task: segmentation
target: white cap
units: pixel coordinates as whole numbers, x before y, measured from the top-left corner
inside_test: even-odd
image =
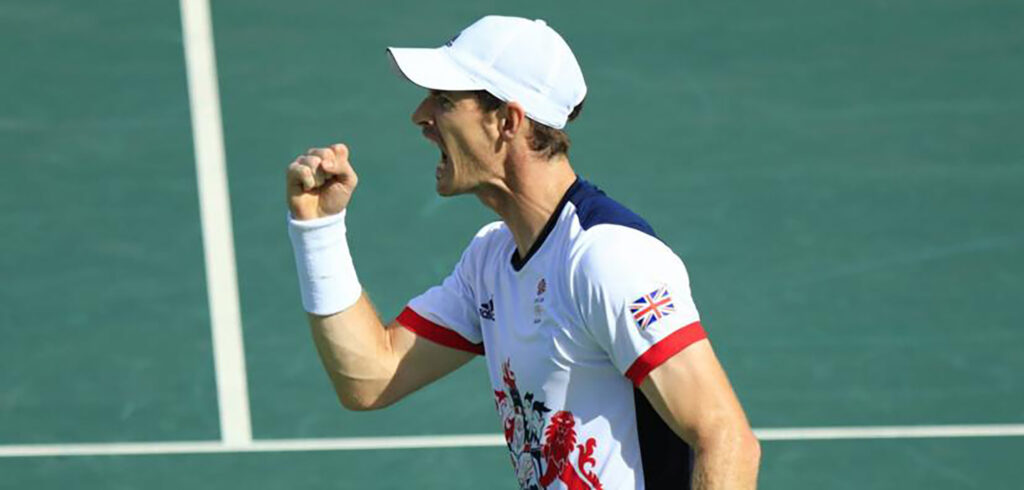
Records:
[[[557,129],[564,128],[570,113],[586,96],[586,87],[580,67],[573,53],[563,38],[542,20],[530,20],[518,17],[486,16],[466,28],[443,46],[435,49],[425,48],[387,48],[391,61],[400,73],[413,83],[428,89],[452,91],[485,90],[505,102],[517,101],[531,119]]]

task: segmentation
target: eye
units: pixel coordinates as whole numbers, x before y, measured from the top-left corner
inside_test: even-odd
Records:
[[[438,92],[433,95],[434,96],[439,105],[446,110],[454,107],[454,102],[442,93]]]

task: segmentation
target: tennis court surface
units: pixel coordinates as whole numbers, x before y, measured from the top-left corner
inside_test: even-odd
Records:
[[[303,317],[284,223],[283,170],[298,152],[337,141],[348,142],[361,183],[349,216],[351,246],[363,283],[385,318],[447,273],[474,232],[494,217],[472,197],[441,200],[432,192],[436,151],[408,121],[423,93],[390,73],[384,47],[438,45],[483,14],[494,13],[544,18],[573,45],[589,84],[586,110],[570,127],[574,168],[647,219],[687,263],[703,322],[763,443],[762,489],[1021,488],[1024,446],[1024,155],[1024,3],[987,0],[823,3],[806,0],[601,2],[445,2],[217,1],[133,1],[7,0],[0,6],[1,146],[5,151],[0,199],[0,489],[213,488],[515,488],[483,364],[478,360],[393,408],[369,414],[341,410],[318,363]]]

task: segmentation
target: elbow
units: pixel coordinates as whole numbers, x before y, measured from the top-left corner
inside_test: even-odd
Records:
[[[361,399],[339,395],[339,400],[342,407],[351,411],[369,411],[374,410],[377,408],[374,404]]]
[[[696,440],[697,451],[709,454],[713,453],[731,460],[734,468],[742,473],[756,475],[759,469],[762,452],[760,442],[749,426],[745,422],[718,426],[715,430],[707,431]]]
[[[738,471],[744,474],[751,475],[757,475],[759,469],[761,457],[761,449],[760,442],[756,436],[749,427],[745,427],[734,434],[730,443],[735,460],[734,464]]]
[[[347,410],[360,412],[377,410],[385,408],[394,402],[386,400],[380,393],[376,395],[349,390],[343,390],[336,388],[336,393],[341,406]]]
[[[756,436],[752,431],[748,429],[741,443],[743,448],[744,448],[745,460],[751,468],[755,471],[759,468],[762,453],[759,439]]]
[[[338,401],[344,409],[352,411],[367,411],[378,410],[391,404],[384,398],[384,392],[379,383],[372,380],[358,379],[337,372],[327,371],[330,383]]]
[[[732,434],[728,443],[733,449],[737,462],[743,467],[755,470],[759,467],[761,455],[761,449],[760,442],[756,436],[750,428],[744,424],[742,428],[738,427]]]

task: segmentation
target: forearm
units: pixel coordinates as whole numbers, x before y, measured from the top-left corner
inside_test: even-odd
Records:
[[[311,149],[290,164],[287,173],[287,195],[290,213],[289,232],[294,251],[303,307],[307,312],[316,349],[341,403],[349,409],[364,410],[384,407],[465,364],[472,358],[472,354],[425,342],[418,342],[415,334],[395,321],[384,327],[360,284],[348,248],[344,221],[345,213],[358,179],[348,160],[348,148],[337,143],[329,148]]]
[[[329,376],[341,403],[347,408],[359,410],[374,408],[382,404],[381,395],[395,375],[398,362],[389,330],[382,324],[368,297],[364,293],[353,306],[341,312],[328,316],[307,314],[316,348],[324,368]]]
[[[760,457],[760,447],[756,438],[750,430],[744,427],[733,430],[722,430],[698,443],[695,448],[696,458],[692,487],[696,490],[741,489],[756,489]]]

